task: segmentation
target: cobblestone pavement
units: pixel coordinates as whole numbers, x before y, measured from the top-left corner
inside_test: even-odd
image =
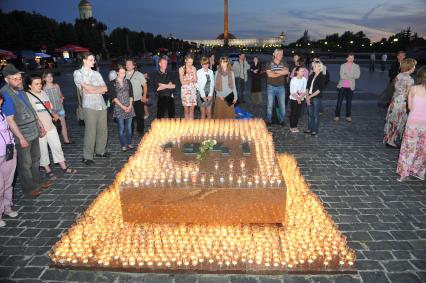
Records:
[[[320,196],[327,210],[348,238],[351,247],[357,251],[357,273],[352,275],[283,275],[279,276],[171,274],[139,274],[107,272],[64,270],[49,268],[50,261],[47,255],[52,246],[104,188],[110,184],[130,155],[120,151],[115,123],[110,122],[108,150],[113,154],[109,159],[95,159],[95,166],[85,168],[80,161],[82,153],[82,129],[70,116],[71,135],[76,141],[75,145],[64,147],[65,155],[71,165],[79,171],[75,175],[62,176],[56,165],[54,170],[60,178],[47,192],[35,200],[23,200],[18,182],[14,193],[15,209],[20,213],[17,219],[6,219],[7,226],[0,229],[0,282],[55,282],[59,281],[92,282],[242,282],[259,282],[263,283],[282,282],[370,282],[379,283],[384,282],[403,283],[426,282],[426,182],[413,179],[402,184],[397,182],[395,170],[398,154],[397,150],[384,147],[381,143],[385,111],[377,107],[371,93],[357,95],[353,108],[353,123],[333,121],[334,98],[332,94],[326,96],[324,113],[321,117],[320,133],[317,137],[290,133],[287,126],[271,126],[278,152],[288,152],[295,155],[299,163],[301,171],[315,193]],[[70,90],[69,74],[65,74],[59,78],[65,90]],[[264,107],[248,107],[249,111],[264,116]],[[301,119],[300,130],[306,125],[306,114]],[[73,101],[70,96],[67,108],[72,108]]]

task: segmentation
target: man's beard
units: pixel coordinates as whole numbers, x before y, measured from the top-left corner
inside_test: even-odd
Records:
[[[22,91],[23,89],[23,85],[21,84],[22,85],[14,86],[9,86],[13,89],[11,90],[18,91]]]

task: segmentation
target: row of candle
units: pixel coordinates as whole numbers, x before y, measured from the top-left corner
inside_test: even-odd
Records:
[[[278,167],[275,161],[275,156],[272,139],[261,119],[250,122],[235,122],[230,120],[221,122],[196,122],[194,127],[191,122],[184,122],[172,119],[154,123],[151,131],[147,134],[138,150],[126,167],[127,172],[122,181],[124,187],[156,187],[203,186],[270,187],[278,186],[282,183]],[[245,170],[246,163],[244,158],[238,159],[234,163],[232,158],[228,159],[227,169],[232,173],[224,177],[218,172],[211,172],[207,178],[201,175],[199,162],[192,162],[188,167],[187,162],[179,162],[174,160],[170,150],[165,150],[159,145],[171,142],[177,144],[183,138],[192,141],[197,138],[210,139],[209,132],[214,136],[228,129],[233,129],[240,138],[254,141],[255,155],[258,172],[253,175],[253,180],[249,180],[248,175],[240,172]],[[219,170],[219,161],[215,165],[215,170]],[[238,169],[233,172],[233,168]]]
[[[309,189],[298,169],[296,161],[288,155],[278,158],[288,190],[287,195],[286,220],[283,227],[272,225],[231,225],[227,226],[211,225],[128,224],[123,222],[121,214],[118,187],[117,183],[98,197],[82,217],[55,246],[51,255],[52,260],[58,264],[67,265],[87,266],[140,267],[181,269],[179,268],[218,270],[229,268],[245,268],[249,271],[264,270],[289,270],[296,269],[305,270],[351,268],[355,261],[355,253],[347,247],[346,237],[341,234],[332,220],[327,214],[318,198]]]

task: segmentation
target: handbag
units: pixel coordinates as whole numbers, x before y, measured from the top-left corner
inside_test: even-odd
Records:
[[[5,161],[8,161],[13,159],[14,155],[14,144],[12,143],[6,143],[5,139],[1,133],[0,134],[6,146],[6,150]],[[12,138],[10,133],[9,126],[8,129],[10,140],[12,140]]]
[[[232,91],[231,93],[227,95],[224,99],[228,105],[228,106],[232,106],[234,103],[234,94]]]
[[[62,128],[61,121],[59,119],[55,120],[54,117],[50,111],[44,104],[42,100],[41,100],[35,95],[32,92],[28,91],[33,97],[37,99],[46,110],[49,114],[51,117],[53,125],[55,126],[59,134],[61,132]]]

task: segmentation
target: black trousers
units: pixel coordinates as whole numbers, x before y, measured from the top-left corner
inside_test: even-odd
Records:
[[[134,120],[136,120],[137,127],[136,128],[138,133],[143,134],[144,132],[144,103],[140,100],[136,101],[135,100],[133,104],[136,116]]]
[[[294,100],[290,99],[290,128],[296,128],[298,124],[298,121],[300,117],[303,106],[304,101],[301,102],[301,104],[298,104],[297,100]]]
[[[346,117],[351,117],[351,106],[353,94],[353,91],[349,88],[341,88],[338,92],[337,104],[336,105],[335,115],[336,117],[340,117],[341,109],[343,102],[344,97],[346,101]]]
[[[157,118],[164,118],[166,110],[167,110],[168,116],[168,118],[175,118],[175,102],[173,97],[169,96],[162,96],[158,98],[157,105]]]

